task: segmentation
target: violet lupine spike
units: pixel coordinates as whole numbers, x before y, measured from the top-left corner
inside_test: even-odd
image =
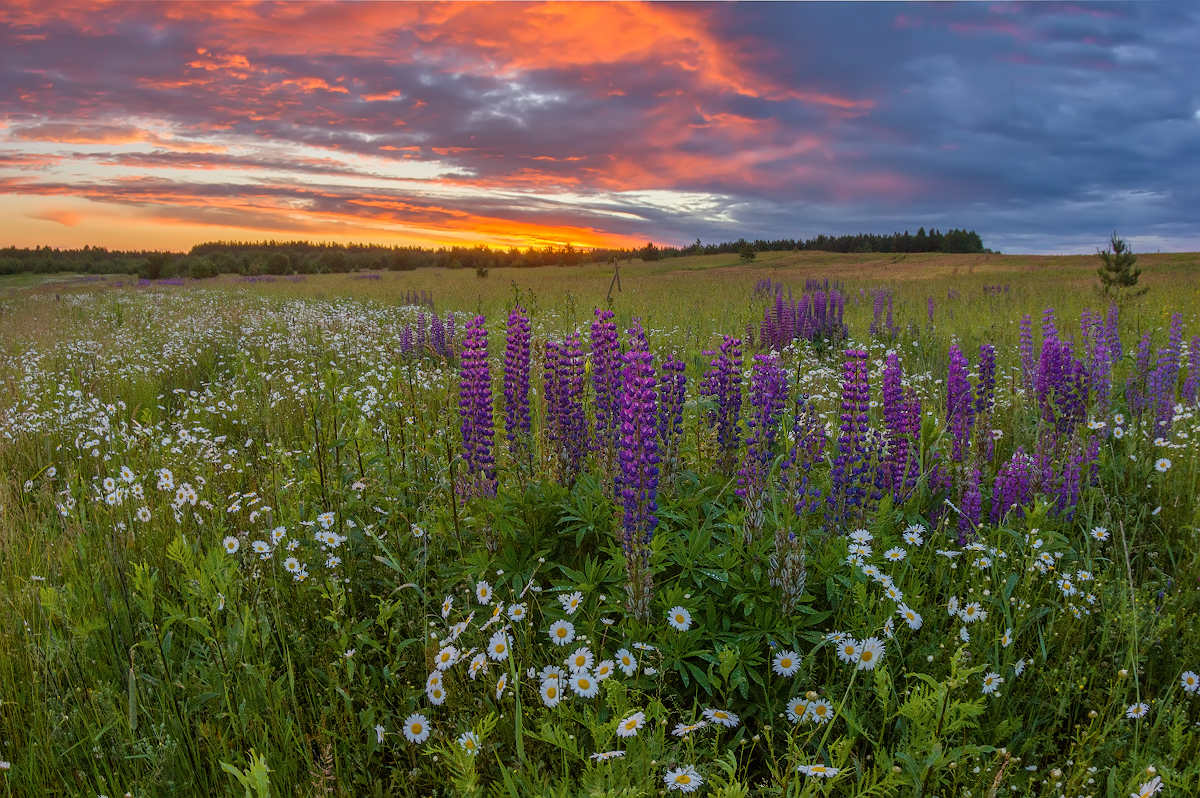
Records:
[[[1167,346],[1159,350],[1157,363],[1151,380],[1152,390],[1149,398],[1150,406],[1154,410],[1155,424],[1152,434],[1157,437],[1169,438],[1174,416],[1174,407],[1177,402],[1177,386],[1180,369],[1182,342],[1183,338],[1181,314],[1173,314]]]
[[[431,339],[431,346],[434,352],[440,356],[446,356],[445,328],[443,321],[438,315],[434,314],[432,318]]]
[[[485,496],[495,495],[496,475],[492,453],[494,437],[491,375],[488,357],[488,340],[484,316],[478,315],[468,325],[461,361],[460,410],[464,455],[467,466],[467,481],[471,492]]]
[[[1009,461],[1000,468],[995,479],[991,508],[991,523],[998,525],[1010,511],[1019,519],[1024,517],[1024,507],[1033,500],[1033,480],[1034,462],[1025,452],[1023,447],[1018,446]]]
[[[933,324],[935,309],[935,302],[934,298],[931,294],[927,300],[927,317],[929,326]]]
[[[1087,371],[1083,363],[1074,357],[1071,344],[1058,339],[1053,321],[1053,310],[1048,308],[1046,312],[1045,336],[1034,377],[1034,385],[1043,420],[1061,435],[1067,433],[1073,426],[1086,418],[1089,389]]]
[[[619,413],[621,370],[620,344],[613,311],[596,309],[590,329],[591,376],[595,399],[595,445],[605,463],[607,473],[611,473],[619,431]]]
[[[585,454],[590,446],[583,401],[584,387],[585,361],[581,342],[578,333],[572,333],[558,346],[558,361],[556,372],[558,383],[555,390],[558,401],[559,442],[562,473],[566,484],[573,484],[580,472]]]
[[[1183,383],[1180,398],[1189,406],[1195,405],[1200,397],[1200,335],[1192,337],[1188,345],[1187,375]]]
[[[969,477],[959,506],[960,512],[958,526],[960,545],[966,545],[975,535],[979,527],[982,509],[982,495],[980,489],[980,472],[978,468],[970,468]]]
[[[720,452],[719,463],[722,473],[732,475],[736,461],[736,455],[740,442],[739,422],[742,402],[741,380],[742,358],[741,339],[725,336],[719,352],[713,359],[700,387],[701,394],[714,400],[717,407],[708,413],[709,423],[716,427]],[[705,352],[706,355],[713,356],[714,352]]]
[[[657,504],[658,464],[656,376],[652,357],[643,331],[637,323],[628,331],[629,349],[622,357],[623,375],[620,405],[620,435],[618,492],[623,510],[622,543],[627,558],[629,609],[630,614],[642,621],[649,621],[652,592],[649,554],[652,537],[657,524]]]
[[[425,308],[423,306],[418,308],[416,322],[416,345],[419,355],[424,355],[425,353],[427,339],[426,320]]]
[[[809,481],[809,472],[819,463],[824,462],[827,437],[825,426],[812,399],[803,395],[797,402],[793,424],[793,444],[786,459],[781,466],[781,484],[789,494],[795,515],[800,516],[817,512],[822,506],[820,489]]]
[[[763,521],[763,495],[768,485],[787,396],[787,377],[776,354],[754,356],[750,389],[750,410],[746,423],[748,433],[746,454],[738,473],[736,493],[746,503],[746,519],[745,531],[748,544],[761,528]]]
[[[863,518],[867,512],[873,478],[871,473],[872,455],[866,444],[869,427],[868,409],[870,399],[867,362],[868,354],[865,350],[846,350],[844,362],[840,433],[836,445],[836,455],[831,468],[831,493],[827,500],[835,520],[843,523]]]
[[[1019,353],[1021,369],[1022,385],[1026,392],[1031,392],[1033,387],[1035,363],[1032,330],[1032,317],[1027,314],[1022,317],[1019,327]]]
[[[406,356],[412,356],[414,349],[414,338],[412,324],[405,326],[401,333],[400,349],[402,354]]]
[[[658,431],[661,456],[670,474],[674,471],[683,432],[683,412],[686,395],[686,364],[669,354],[661,365],[659,378]]]
[[[920,431],[920,403],[913,390],[903,387],[903,374],[897,353],[888,352],[883,375],[883,405],[887,439],[887,451],[882,469],[885,485],[890,491],[896,505],[901,504],[916,485],[919,470],[917,449]]]
[[[1119,332],[1119,310],[1117,305],[1114,303],[1110,305],[1104,327],[1105,338],[1112,361],[1115,362],[1121,358],[1123,353]]]
[[[522,459],[529,454],[528,441],[531,432],[530,399],[531,332],[529,320],[522,307],[517,306],[509,313],[505,345],[503,386],[505,401],[505,430],[510,452],[516,458]]]
[[[972,390],[968,376],[969,364],[966,357],[955,343],[950,347],[947,383],[947,423],[952,435],[952,462],[961,463],[965,461],[969,447],[971,431],[974,421],[974,410],[972,402]]]
[[[1139,420],[1148,406],[1147,393],[1147,384],[1151,370],[1152,348],[1151,332],[1145,332],[1139,343],[1136,359],[1136,365],[1126,384],[1126,399],[1128,410]]]

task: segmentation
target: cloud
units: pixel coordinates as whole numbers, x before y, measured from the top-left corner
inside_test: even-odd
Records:
[[[79,224],[83,219],[82,215],[72,211],[59,209],[52,209],[43,211],[25,214],[26,217],[31,219],[56,222],[67,227],[73,227]]]
[[[36,3],[15,0],[0,7],[0,190],[15,195],[83,198],[160,227],[178,224],[181,248],[208,229],[374,236],[421,241],[606,243],[782,236],[956,226],[976,227],[988,242],[1056,252],[1117,227],[1183,246],[1200,239],[1200,225],[1186,209],[1196,207],[1200,151],[1192,76],[1200,67],[1200,13],[1189,3],[858,5],[817,4],[365,3]]]

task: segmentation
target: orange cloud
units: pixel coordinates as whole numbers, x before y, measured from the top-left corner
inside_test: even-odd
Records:
[[[51,209],[38,212],[25,214],[26,217],[31,219],[56,222],[68,227],[73,227],[79,224],[83,220],[83,216],[77,213],[68,210],[58,209]]]
[[[165,137],[132,125],[94,125],[67,123],[45,123],[36,125],[13,128],[10,134],[12,138],[21,140],[76,144],[104,144],[119,145],[139,143],[149,143],[157,147],[177,151],[199,153],[222,153],[227,151],[224,146]]]

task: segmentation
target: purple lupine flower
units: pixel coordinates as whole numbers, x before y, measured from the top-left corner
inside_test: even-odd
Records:
[[[969,448],[971,429],[974,422],[974,409],[972,403],[972,390],[968,376],[969,366],[967,359],[957,344],[952,344],[949,351],[949,364],[947,382],[947,422],[952,435],[952,462],[964,463]]]
[[[488,359],[488,343],[484,316],[478,314],[468,326],[461,363],[460,396],[460,410],[464,457],[467,467],[468,492],[486,496],[495,495],[496,475],[492,453],[494,435],[491,375]]]
[[[661,454],[668,470],[673,472],[683,431],[683,412],[686,395],[685,362],[668,355],[662,364],[659,377],[658,431]]]
[[[797,400],[794,412],[792,439],[793,444],[787,457],[781,465],[781,485],[790,498],[795,515],[800,516],[817,512],[822,505],[820,488],[808,476],[818,463],[824,462],[827,437],[825,426],[813,400],[807,396],[801,396]]]
[[[977,416],[989,415],[994,407],[994,403],[996,379],[996,356],[995,347],[990,344],[980,344],[979,379],[976,389],[975,412]]]
[[[547,342],[545,374],[553,381],[548,381],[544,389],[551,423],[551,444],[556,464],[564,484],[573,484],[581,469],[583,458],[588,448],[588,433],[583,404],[585,364],[582,347],[578,333],[573,333],[560,343]]]
[[[903,385],[903,373],[896,352],[888,352],[883,375],[883,403],[887,440],[886,462],[881,467],[885,484],[891,491],[895,504],[899,505],[915,487],[919,471],[918,456],[918,442],[920,430],[920,400],[912,389],[905,389]]]
[[[836,455],[831,468],[831,493],[827,500],[835,519],[841,522],[861,518],[867,513],[870,496],[868,488],[873,482],[871,473],[872,455],[867,446],[869,427],[868,411],[870,398],[868,377],[867,352],[863,350],[846,350],[844,362],[840,433],[836,445]]]
[[[505,429],[511,455],[515,457],[528,454],[528,438],[531,433],[530,400],[530,351],[531,337],[529,320],[522,307],[517,306],[509,313],[505,346],[503,383],[505,402]]]
[[[406,356],[412,356],[414,348],[414,337],[412,325],[410,324],[405,326],[401,333],[400,349],[402,354]]]
[[[600,453],[606,475],[610,474],[613,467],[619,430],[620,388],[621,374],[620,345],[613,311],[596,308],[590,330],[590,342],[592,370],[591,375],[595,398],[595,447]]]
[[[932,325],[934,319],[935,307],[935,302],[934,298],[931,294],[927,300],[927,312],[928,324]]]
[[[1032,331],[1032,317],[1027,314],[1022,317],[1019,327],[1019,353],[1023,388],[1028,392],[1032,392],[1035,364]]]
[[[1140,341],[1136,358],[1136,366],[1127,381],[1126,388],[1126,400],[1129,411],[1136,417],[1140,418],[1148,406],[1147,393],[1147,383],[1151,370],[1152,346],[1151,332],[1146,332]]]
[[[1160,349],[1154,373],[1151,377],[1152,390],[1149,401],[1155,415],[1154,436],[1167,438],[1170,434],[1174,413],[1174,407],[1177,401],[1177,386],[1180,367],[1182,342],[1183,338],[1181,314],[1173,314],[1167,346]]]
[[[658,467],[656,377],[652,358],[643,329],[635,322],[634,327],[628,330],[629,350],[622,356],[623,374],[620,407],[620,439],[618,492],[623,510],[622,543],[626,555],[630,614],[642,621],[649,621],[652,590],[649,557],[651,540],[656,526]]]
[[[1122,357],[1123,353],[1119,332],[1119,310],[1116,304],[1112,303],[1109,308],[1104,328],[1104,335],[1111,359],[1114,363]]]
[[[746,454],[738,473],[736,494],[745,501],[747,508],[746,534],[749,542],[761,527],[763,518],[762,497],[768,483],[787,395],[787,377],[776,354],[756,355],[753,361],[750,390],[750,410],[746,423],[748,432]]]
[[[456,353],[456,322],[455,317],[452,311],[447,311],[446,315],[446,319],[444,327],[445,349],[444,355],[452,359]]]
[[[1089,389],[1087,371],[1083,363],[1074,357],[1071,343],[1059,341],[1054,325],[1052,309],[1047,309],[1045,329],[1046,333],[1034,378],[1034,386],[1041,410],[1043,420],[1061,434],[1066,433],[1074,425],[1085,419]]]
[[[1183,383],[1181,394],[1181,399],[1188,405],[1195,405],[1200,394],[1200,335],[1193,337],[1188,345],[1187,375]]]
[[[432,318],[431,341],[431,347],[436,354],[444,357],[447,351],[445,335],[445,329],[443,321],[438,315],[434,314]]]
[[[982,509],[982,495],[980,489],[980,472],[978,468],[970,468],[969,477],[960,502],[960,512],[958,525],[960,545],[964,545],[974,537],[979,527]]]
[[[418,351],[421,355],[425,354],[427,339],[427,323],[426,319],[425,308],[423,306],[418,307],[416,323],[416,343]]]
[[[1024,517],[1024,507],[1033,500],[1034,460],[1025,453],[1023,447],[1018,446],[1009,461],[1002,466],[996,476],[993,491],[991,510],[991,522],[998,525],[1008,512],[1013,512],[1018,519]]]
[[[740,440],[739,422],[742,402],[741,380],[742,358],[741,340],[725,335],[719,353],[705,352],[706,356],[715,356],[700,386],[701,394],[715,400],[716,407],[708,413],[709,424],[716,426],[720,451],[719,460],[721,472],[732,476]]]

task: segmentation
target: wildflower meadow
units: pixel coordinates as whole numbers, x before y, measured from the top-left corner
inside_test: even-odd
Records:
[[[626,265],[623,292],[600,266],[475,273],[438,270],[256,281],[100,282],[17,291],[0,299],[0,796],[659,796],[869,796],[1114,798],[1200,795],[1200,548],[1198,544],[1200,333],[1195,261],[1145,274],[1146,295],[1100,294],[1089,259],[1054,277],[1027,264],[962,270],[946,257],[899,274],[831,256],[824,261]]]

